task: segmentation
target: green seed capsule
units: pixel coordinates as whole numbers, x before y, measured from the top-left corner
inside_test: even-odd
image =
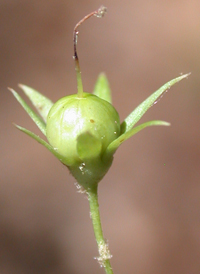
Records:
[[[90,159],[90,162],[101,157],[109,144],[119,136],[120,132],[120,122],[118,113],[112,105],[106,101],[96,96],[89,93],[83,93],[83,97],[79,98],[77,94],[64,97],[59,100],[54,104],[49,113],[47,118],[46,135],[49,142],[56,150],[56,151],[67,159],[69,163],[69,167],[74,166]]]
[[[77,29],[85,20],[94,15],[101,18],[105,14],[106,8],[100,8],[99,10],[92,13],[85,17],[75,25],[73,36],[74,38],[74,57],[77,80],[77,94],[64,97],[54,104],[48,114],[46,128],[46,136],[50,144],[58,153],[58,155],[62,156],[60,160],[67,166],[79,184],[83,186],[85,190],[92,187],[92,185],[96,184],[101,180],[108,170],[112,163],[113,155],[106,157],[104,153],[110,143],[119,137],[120,133],[120,122],[118,113],[112,105],[108,102],[95,95],[88,93],[84,93],[83,90],[81,75],[78,57],[76,48],[79,31]]]

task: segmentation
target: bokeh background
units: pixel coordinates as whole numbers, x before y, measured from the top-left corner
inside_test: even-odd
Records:
[[[0,0],[0,108],[1,116],[0,153],[0,274],[72,274],[105,273],[93,258],[98,255],[90,218],[87,199],[76,191],[73,179],[66,168],[43,147],[14,128],[12,121],[39,134],[37,128],[7,89],[8,85],[23,94],[16,84],[23,83],[40,91],[55,101],[61,97],[76,92],[76,82],[73,59],[72,31],[76,23],[88,13],[96,9],[102,4],[108,7],[108,14],[101,21],[93,17],[81,27],[78,48],[84,87],[85,91],[92,91],[98,74],[103,71],[107,74],[113,94],[113,102],[120,115],[122,121],[135,107],[160,86],[183,73],[193,72],[188,78],[176,85],[142,118],[142,122],[154,119],[161,119],[171,122],[171,127],[154,127],[146,129],[127,141],[117,152],[111,169],[99,186],[100,209],[105,236],[108,240],[113,257],[111,261],[115,274],[123,273],[158,274],[200,274],[200,73],[200,2],[196,0],[135,1],[131,0],[118,1],[60,0]]]

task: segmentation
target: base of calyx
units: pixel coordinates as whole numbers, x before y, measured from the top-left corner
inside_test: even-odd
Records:
[[[79,161],[81,162],[77,164],[72,166],[67,166],[70,172],[77,181],[78,184],[83,187],[86,191],[92,188],[99,183],[108,171],[112,164],[113,158],[112,156],[110,159],[105,162],[102,161],[102,159],[98,158],[91,160]]]

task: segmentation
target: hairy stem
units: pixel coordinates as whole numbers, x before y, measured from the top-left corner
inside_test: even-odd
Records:
[[[103,236],[103,234],[100,217],[98,199],[97,188],[98,190],[98,184],[97,184],[91,189],[87,190],[88,198],[90,206],[90,215],[92,220],[94,232],[96,240],[98,247],[99,255],[98,260],[101,266],[104,267],[106,274],[113,274],[113,271],[110,262],[110,258],[112,257],[109,250],[108,245],[105,240]]]

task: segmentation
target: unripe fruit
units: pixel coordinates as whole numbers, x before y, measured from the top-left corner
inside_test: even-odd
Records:
[[[47,117],[46,132],[46,136],[50,144],[57,153],[62,157],[62,161],[69,169],[79,184],[83,186],[85,190],[90,188],[101,180],[108,170],[111,165],[113,158],[113,154],[104,156],[104,153],[109,144],[117,138],[120,134],[120,123],[119,116],[116,110],[108,101],[104,100],[97,96],[89,93],[84,93],[83,89],[79,62],[76,48],[78,36],[78,32],[77,28],[87,19],[94,15],[100,18],[104,16],[106,8],[102,6],[98,10],[91,13],[78,22],[74,29],[74,53],[75,67],[77,78],[77,86],[78,90],[77,94],[64,97],[55,103],[50,110]]]
[[[92,139],[94,137],[97,141],[94,147],[90,147],[91,151],[87,151],[91,158],[101,157],[109,144],[119,136],[120,132],[120,122],[118,113],[112,105],[106,101],[90,93],[83,93],[83,97],[79,98],[77,94],[64,97],[59,100],[54,104],[49,113],[47,118],[46,135],[49,142],[59,154],[65,157],[68,161],[70,166],[76,165],[79,162],[84,161],[79,154],[77,148],[79,136],[83,135],[87,132]],[[95,155],[98,149],[100,155]]]

